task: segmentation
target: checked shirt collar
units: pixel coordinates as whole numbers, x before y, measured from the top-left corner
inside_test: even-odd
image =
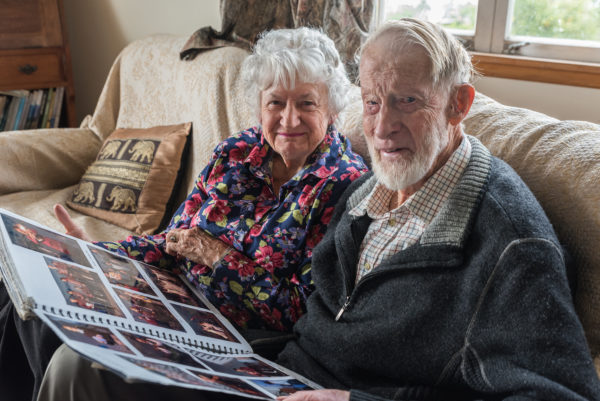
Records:
[[[423,187],[406,200],[398,209],[408,209],[424,222],[426,226],[431,222],[455,186],[466,167],[470,158],[471,150],[470,143],[463,134],[462,142],[443,166],[427,180]],[[359,216],[366,214],[373,219],[380,218],[388,211],[387,205],[393,193],[378,182],[368,196],[350,211],[350,215]]]

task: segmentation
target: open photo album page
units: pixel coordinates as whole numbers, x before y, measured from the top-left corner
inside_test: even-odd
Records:
[[[250,346],[228,321],[200,294],[185,283],[185,278],[163,269],[126,258],[97,246],[40,226],[36,223],[0,209],[1,247],[0,270],[11,289],[11,299],[16,291],[25,300],[20,313],[24,317],[34,313],[54,330],[64,342],[76,351],[131,380],[145,380],[159,383],[241,395],[248,397],[270,399],[297,391],[319,387],[279,366],[252,353]]]

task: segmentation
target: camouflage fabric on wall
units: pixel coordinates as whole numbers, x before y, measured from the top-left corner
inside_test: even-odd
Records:
[[[285,28],[294,28],[304,26],[320,28],[334,41],[352,80],[356,75],[357,67],[354,61],[354,55],[366,37],[374,22],[374,0],[263,0],[258,2],[247,0],[221,0],[222,31],[218,32],[211,27],[201,28],[190,37],[182,49],[180,55],[182,59],[192,59],[201,51],[224,46],[235,46],[250,49],[260,33],[266,30]]]

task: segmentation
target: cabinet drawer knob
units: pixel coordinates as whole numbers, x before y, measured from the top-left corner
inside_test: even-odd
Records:
[[[25,65],[19,66],[19,71],[27,75],[30,75],[34,73],[38,68],[36,65],[27,64]]]

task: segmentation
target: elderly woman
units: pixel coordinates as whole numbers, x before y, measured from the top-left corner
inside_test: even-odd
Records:
[[[248,99],[254,102],[260,125],[235,134],[217,146],[210,161],[198,178],[193,190],[177,211],[165,231],[154,236],[130,237],[123,241],[98,243],[108,249],[164,268],[177,268],[185,272],[189,280],[227,317],[241,328],[288,331],[305,310],[305,301],[312,289],[311,270],[312,250],[324,234],[336,201],[347,186],[367,169],[360,156],[353,153],[348,140],[338,133],[333,124],[345,104],[349,82],[332,40],[318,31],[306,27],[293,30],[275,30],[263,35],[242,67],[242,76],[248,87]],[[63,207],[57,205],[55,212],[69,234],[88,239],[86,234],[72,222]],[[36,365],[43,367],[47,360]]]
[[[360,157],[352,152],[349,142],[337,132],[333,124],[337,115],[344,106],[349,83],[332,40],[315,29],[301,28],[294,30],[276,30],[265,34],[242,66],[242,76],[248,87],[248,99],[254,102],[260,125],[235,134],[217,146],[210,161],[198,178],[194,188],[175,214],[165,232],[152,236],[134,237],[115,243],[99,243],[108,249],[159,266],[180,268],[222,313],[241,328],[264,328],[282,331],[289,330],[304,310],[304,302],[311,290],[310,263],[313,248],[323,236],[337,198],[346,187],[366,169]],[[82,236],[60,207],[56,213],[70,233]]]

